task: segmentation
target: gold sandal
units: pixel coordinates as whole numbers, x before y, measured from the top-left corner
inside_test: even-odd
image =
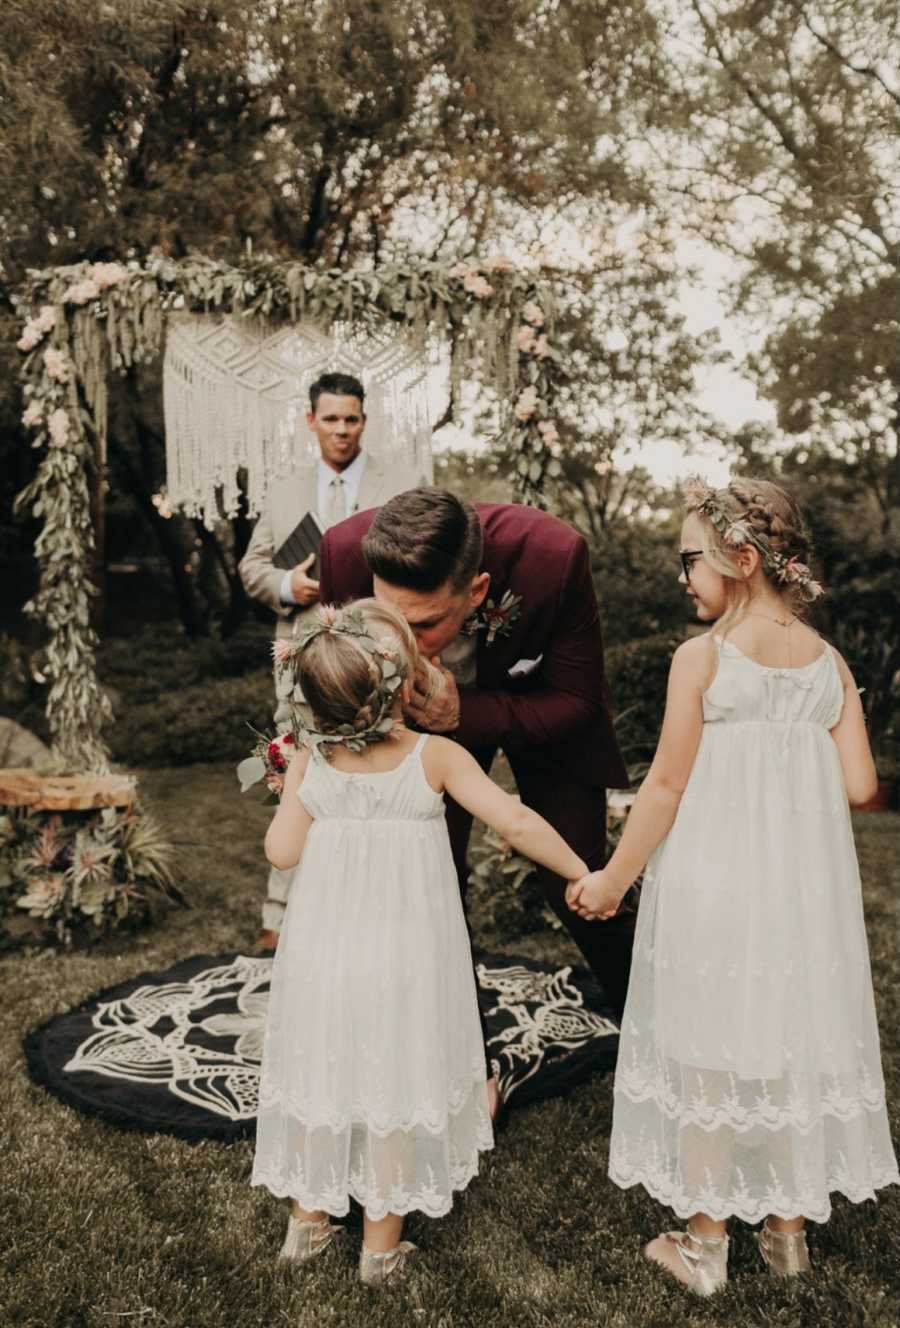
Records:
[[[762,1257],[772,1275],[782,1277],[791,1277],[809,1272],[811,1268],[806,1240],[805,1228],[793,1233],[779,1232],[771,1229],[766,1221],[761,1230],[754,1235]]]
[[[299,1263],[306,1263],[323,1252],[345,1231],[343,1226],[331,1224],[328,1217],[316,1221],[296,1218],[291,1212],[285,1239],[277,1259]]]
[[[700,1237],[688,1228],[686,1230],[661,1233],[662,1238],[672,1243],[676,1248],[680,1260],[689,1277],[682,1282],[693,1293],[703,1296],[710,1296],[727,1284],[727,1263],[729,1240],[727,1234],[720,1237]],[[650,1260],[657,1263],[673,1276],[677,1276],[668,1266],[652,1255],[647,1254]]]
[[[412,1260],[418,1252],[418,1248],[413,1242],[402,1241],[391,1250],[384,1252],[371,1251],[364,1243],[360,1251],[359,1270],[360,1281],[370,1286],[381,1286],[390,1279],[401,1276],[408,1262]]]

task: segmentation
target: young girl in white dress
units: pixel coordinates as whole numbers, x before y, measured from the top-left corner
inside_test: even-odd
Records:
[[[857,689],[844,660],[799,618],[804,604],[821,592],[806,563],[808,543],[797,505],[774,483],[741,479],[715,492],[696,479],[686,486],[688,513],[682,529],[682,579],[700,621],[716,623],[711,632],[686,641],[674,654],[659,749],[630,813],[622,840],[606,868],[569,887],[569,903],[584,917],[608,918],[647,863],[616,1073],[609,1173],[623,1189],[639,1183],[689,1224],[653,1240],[644,1251],[693,1290],[708,1295],[727,1281],[728,1216],[763,1225],[756,1241],[770,1271],[788,1276],[809,1269],[803,1219],[828,1220],[832,1190],[858,1203],[899,1178],[888,1127],[859,878],[848,805],[866,802],[875,792],[876,778]]]
[[[484,1052],[470,948],[444,814],[444,790],[528,856],[572,881],[588,870],[548,823],[494,785],[467,751],[445,737],[412,734],[403,726],[403,706],[419,663],[414,636],[400,615],[371,599],[340,610],[325,608],[281,664],[306,697],[318,724],[289,766],[278,810],[266,836],[266,856],[280,869],[297,864],[273,969],[262,1064],[256,1149],[252,1180],[293,1203],[281,1257],[303,1262],[327,1249],[338,1230],[328,1218],[347,1214],[351,1196],[365,1209],[360,1277],[375,1285],[400,1272],[416,1247],[400,1239],[404,1214],[416,1210],[439,1218],[478,1170],[479,1153],[492,1147]]]

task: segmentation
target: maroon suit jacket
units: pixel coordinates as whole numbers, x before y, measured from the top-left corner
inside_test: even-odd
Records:
[[[535,508],[508,504],[475,504],[483,527],[484,547],[481,569],[491,574],[488,595],[496,605],[506,590],[521,597],[520,615],[507,634],[498,634],[489,646],[482,631],[478,636],[476,686],[460,691],[461,721],[454,737],[469,749],[502,747],[511,761],[604,786],[626,787],[629,779],[615,737],[604,669],[601,629],[586,543],[569,525]],[[340,604],[372,593],[372,577],[360,545],[378,509],[372,509],[352,516],[326,532],[320,550],[320,602]],[[524,679],[510,678],[508,670],[520,660],[540,658],[540,664]]]

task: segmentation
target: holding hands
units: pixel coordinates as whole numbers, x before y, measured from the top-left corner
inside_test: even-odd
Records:
[[[591,872],[577,880],[569,882],[566,892],[566,901],[570,909],[586,920],[606,920],[614,916],[620,905],[624,892],[610,880],[608,869]]]

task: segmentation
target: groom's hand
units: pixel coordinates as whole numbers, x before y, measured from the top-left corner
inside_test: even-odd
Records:
[[[409,702],[405,708],[405,714],[422,728],[433,733],[451,732],[458,728],[460,720],[460,700],[455,678],[441,663],[439,657],[431,659],[430,679],[427,674],[416,674],[413,679]]]

